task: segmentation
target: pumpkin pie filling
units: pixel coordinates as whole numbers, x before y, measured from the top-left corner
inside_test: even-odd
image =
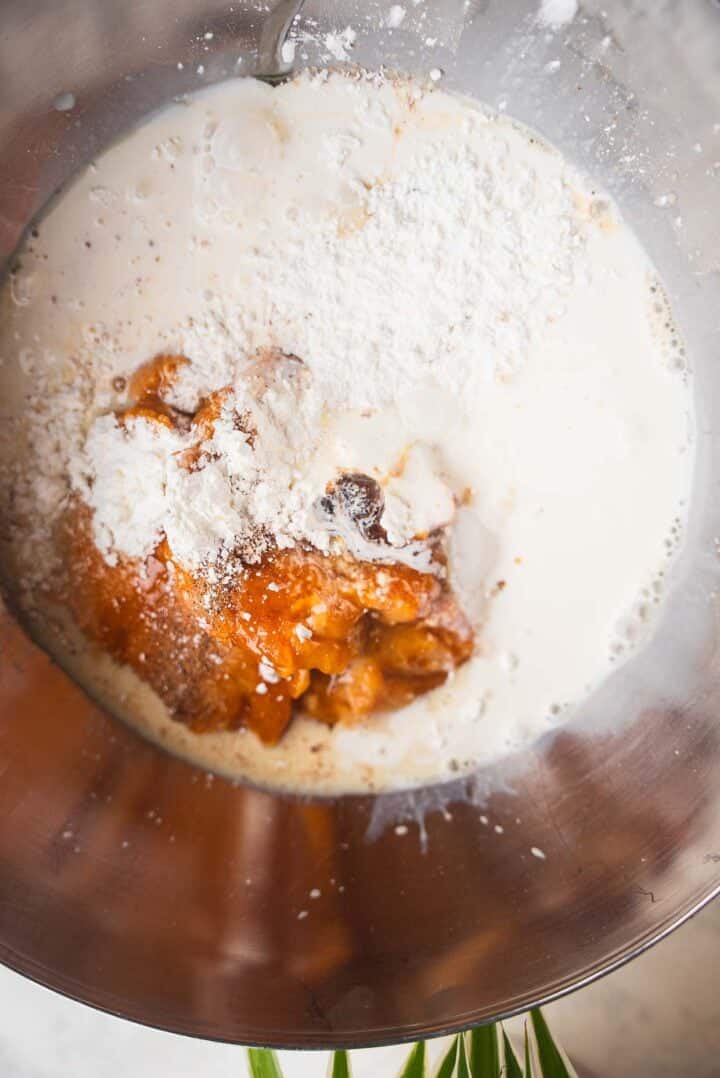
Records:
[[[430,572],[394,560],[363,561],[343,551],[323,552],[303,542],[281,550],[270,543],[260,559],[249,564],[240,552],[229,552],[208,572],[189,571],[175,556],[166,537],[150,555],[140,560],[121,557],[110,565],[93,541],[91,509],[76,499],[63,522],[61,538],[71,583],[62,596],[83,632],[121,663],[128,665],[161,696],[171,716],[197,732],[250,728],[265,744],[277,743],[298,711],[330,725],[358,723],[373,713],[399,708],[442,684],[451,672],[472,655],[473,633],[447,581],[441,532],[427,537]],[[183,466],[192,470],[211,435],[226,393],[223,389],[204,400],[193,414],[179,411],[167,402],[167,394],[186,358],[162,355],[136,372],[128,386],[129,405],[116,414],[120,424],[134,418],[197,434],[195,445],[183,458]],[[330,517],[337,512],[349,512],[362,539],[382,545],[384,536],[380,519],[383,491],[369,475],[340,475],[321,499],[320,510]]]

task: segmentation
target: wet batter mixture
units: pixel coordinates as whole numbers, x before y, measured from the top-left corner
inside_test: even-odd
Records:
[[[91,165],[32,230],[3,289],[1,303],[4,559],[9,588],[47,647],[111,708],[160,742],[210,767],[286,787],[331,791],[390,788],[454,775],[520,747],[572,711],[651,632],[687,509],[692,473],[692,403],[684,354],[656,273],[612,202],[534,134],[508,119],[432,87],[360,73],[304,75],[277,88],[241,79],[206,90],[154,117]]]

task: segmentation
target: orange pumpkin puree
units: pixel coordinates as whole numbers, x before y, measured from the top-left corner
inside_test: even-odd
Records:
[[[277,742],[298,710],[329,724],[356,723],[375,712],[397,708],[443,683],[451,671],[469,658],[473,648],[473,633],[442,574],[421,572],[404,564],[367,562],[298,545],[290,550],[269,549],[257,564],[226,564],[218,582],[188,571],[177,561],[165,539],[146,560],[122,559],[110,566],[93,543],[90,509],[76,502],[67,515],[61,534],[71,582],[63,596],[82,631],[118,661],[129,665],[162,698],[172,717],[198,732],[249,728],[268,744]],[[162,356],[141,368],[129,383],[130,407],[118,413],[119,420],[133,415],[198,431],[199,447],[210,434],[224,391],[207,399],[193,416],[178,413],[163,399],[184,357]],[[438,545],[436,555],[440,568],[442,555]]]

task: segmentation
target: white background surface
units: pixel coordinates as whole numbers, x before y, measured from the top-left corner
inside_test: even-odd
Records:
[[[649,953],[596,984],[545,1009],[551,1025],[584,1075],[593,1078],[716,1078],[720,1071],[720,903],[716,903]],[[0,967],[0,1078],[243,1078],[247,1073],[244,1049],[194,1040],[152,1030],[116,1019],[62,998]],[[353,1053],[353,1078],[390,1078],[396,1074],[408,1048],[397,1047]],[[286,1078],[320,1078],[325,1075],[325,1053],[280,1053]],[[430,1055],[441,1050],[436,1043]]]

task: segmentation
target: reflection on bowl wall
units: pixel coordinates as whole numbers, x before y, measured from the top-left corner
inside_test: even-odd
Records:
[[[426,75],[436,67],[446,88],[476,96],[537,128],[612,192],[663,274],[699,385],[698,468],[690,525],[662,622],[652,643],[598,692],[572,724],[532,749],[459,785],[382,798],[292,799],[212,778],[150,745],[95,706],[5,612],[0,627],[0,959],[52,987],[132,1019],[206,1037],[283,1045],[369,1044],[438,1032],[515,1011],[583,983],[659,937],[711,895],[720,882],[720,749],[715,720],[719,697],[715,631],[719,522],[711,494],[717,472],[716,421],[720,226],[720,94],[715,67],[720,50],[720,9],[710,3],[664,5],[586,0],[573,21],[555,28],[538,23],[536,2],[437,0],[409,6],[400,27],[387,29],[385,4],[307,2],[296,26],[299,64],[324,65],[326,33],[355,29],[354,62]],[[105,0],[29,0],[2,5],[0,20],[0,258],[9,259],[28,221],[59,185],[144,113],[203,83],[259,70],[264,5],[178,0],[149,5]]]

